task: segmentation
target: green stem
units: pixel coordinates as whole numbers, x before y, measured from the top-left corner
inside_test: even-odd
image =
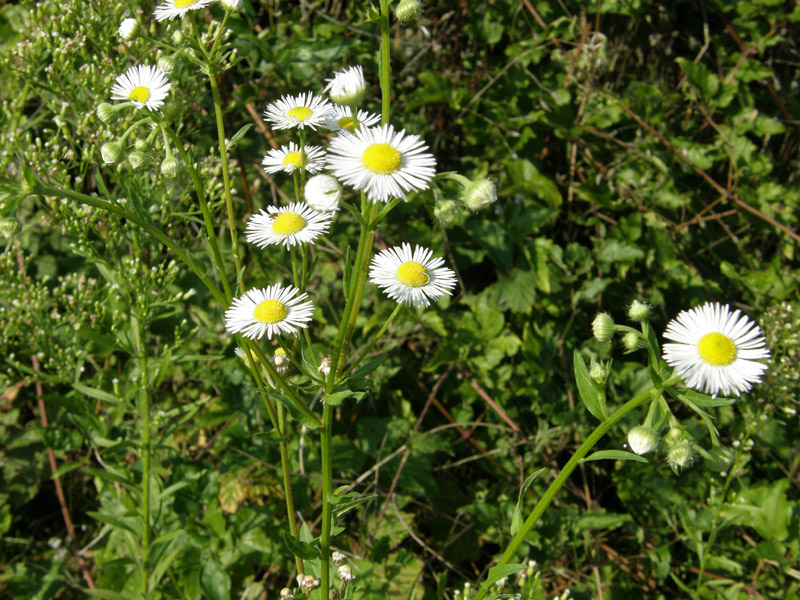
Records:
[[[324,403],[323,414],[323,424],[321,432],[322,492],[322,517],[320,569],[320,582],[321,598],[329,597],[330,581],[330,563],[331,557],[330,546],[332,523],[332,505],[329,500],[333,492],[332,477],[332,431],[333,409],[330,405]],[[331,376],[334,374],[332,369]]]
[[[184,148],[176,133],[169,127],[162,124],[162,129],[166,134],[173,145],[177,148],[182,160],[186,166],[192,180],[198,199],[203,217],[207,235],[213,258],[229,304],[232,297],[231,287],[224,266],[210,211],[205,197],[204,186],[195,167],[192,158]]]
[[[385,125],[389,124],[390,110],[390,87],[391,77],[390,54],[389,19],[389,0],[380,0],[380,7],[381,16],[380,21],[381,32],[379,77],[381,90],[382,102],[382,115],[381,124]]]
[[[242,263],[239,255],[238,238],[236,223],[232,202],[230,179],[221,101],[220,95],[213,67],[210,62],[208,66],[209,81],[212,92],[217,126],[219,151],[223,176],[224,194],[231,237],[232,251],[236,267],[237,277],[242,269]]]
[[[137,341],[140,367],[139,410],[142,420],[142,433],[140,450],[142,461],[142,572],[141,590],[143,599],[148,598],[149,586],[150,527],[149,515],[150,511],[150,453],[151,449],[150,436],[151,423],[150,416],[150,401],[148,389],[148,373],[143,316],[137,309]]]
[[[514,536],[495,566],[500,566],[509,562],[560,489],[580,462],[605,434],[620,420],[652,396],[653,387],[636,396],[621,407],[608,418],[597,426],[572,456],[538,502],[531,513],[515,536]],[[483,600],[490,588],[483,583],[473,600]],[[657,387],[660,392],[680,381],[680,377],[675,377]]]
[[[192,270],[195,275],[201,280],[220,303],[224,306],[229,305],[229,300],[205,272],[203,265],[195,260],[183,249],[150,222],[116,204],[80,193],[51,186],[36,179],[30,189],[30,193],[39,195],[65,198],[112,213],[124,218],[140,227],[152,237],[160,242],[169,249]]]

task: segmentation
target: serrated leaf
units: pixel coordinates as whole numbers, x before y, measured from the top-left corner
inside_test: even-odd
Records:
[[[647,459],[636,454],[620,450],[604,450],[602,451],[597,451],[581,460],[581,462],[600,460],[632,460],[640,462],[647,463]]]
[[[524,497],[528,488],[538,476],[542,474],[547,469],[541,468],[532,474],[526,479],[521,488],[518,496],[518,500],[513,511],[510,529],[511,535],[513,536],[517,534],[521,528],[523,523],[522,518],[522,508]]]
[[[319,552],[316,547],[309,543],[301,541],[291,535],[289,531],[284,531],[283,536],[283,540],[285,545],[291,554],[304,560],[311,560],[319,558]]]
[[[593,416],[602,421],[608,418],[605,406],[605,393],[601,386],[589,376],[588,370],[584,361],[577,348],[573,354],[575,378],[580,397],[584,405]]]

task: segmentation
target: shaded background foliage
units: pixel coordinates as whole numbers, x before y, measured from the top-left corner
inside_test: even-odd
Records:
[[[431,240],[459,272],[455,297],[426,312],[409,311],[380,349],[383,361],[366,400],[341,406],[335,443],[335,481],[375,498],[348,514],[334,545],[352,555],[362,597],[448,598],[457,584],[478,580],[509,536],[508,527],[521,482],[537,468],[548,468],[528,494],[539,494],[594,424],[576,399],[571,376],[571,350],[614,360],[609,402],[623,402],[645,382],[641,362],[609,344],[585,343],[598,309],[623,321],[626,304],[636,297],[653,303],[657,329],[682,309],[711,299],[730,303],[760,317],[774,353],[766,386],[715,414],[722,441],[737,450],[735,480],[711,471],[701,462],[676,478],[660,457],[647,463],[585,463],[527,541],[523,554],[539,563],[548,595],[571,588],[576,598],[683,597],[694,587],[702,549],[711,554],[703,597],[796,597],[798,583],[797,327],[800,323],[797,268],[798,10],[796,3],[765,0],[718,2],[510,1],[427,3],[419,27],[395,28],[393,40],[393,122],[426,138],[442,169],[496,180],[500,201],[487,212],[461,214],[445,228],[431,217],[435,203],[458,193],[445,185],[442,198],[419,195],[397,209],[378,235],[379,245]],[[124,490],[140,475],[133,398],[139,369],[131,306],[147,317],[147,350],[155,367],[156,471],[153,511],[155,560],[165,564],[158,598],[274,597],[292,576],[293,559],[281,541],[285,521],[276,448],[266,435],[260,404],[222,328],[221,308],[165,251],[118,218],[48,199],[30,198],[4,215],[1,308],[0,495],[0,594],[9,597],[81,597],[85,569],[99,588],[127,593],[136,549],[129,546],[134,496]],[[0,161],[10,176],[27,163],[43,178],[87,193],[111,194],[140,205],[167,233],[201,255],[200,220],[187,175],[168,181],[159,176],[160,139],[146,146],[147,167],[102,167],[98,148],[124,128],[102,124],[93,112],[117,74],[152,49],[145,40],[121,45],[115,33],[119,20],[140,10],[147,23],[151,2],[5,4],[1,10]],[[252,2],[230,23],[236,65],[221,76],[228,133],[256,124],[230,152],[240,176],[235,197],[238,218],[291,194],[288,181],[259,171],[260,158],[277,140],[258,118],[266,103],[285,93],[322,89],[333,69],[359,62],[377,82],[376,41],[363,6],[342,2],[283,3]],[[196,149],[214,148],[210,93],[178,57],[166,113]],[[332,311],[343,252],[353,241],[355,226],[343,218],[319,249],[314,294],[324,308],[317,323],[321,349],[336,334]],[[312,530],[319,510],[318,456],[313,436],[297,433],[295,445],[297,509]],[[258,283],[288,272],[287,262],[247,249],[248,276]],[[379,297],[363,307],[356,344],[365,343],[394,307]],[[221,215],[219,159],[197,152],[212,204]],[[68,532],[57,497],[49,447],[75,531]],[[723,523],[712,548],[705,548],[717,509]],[[620,449],[633,419],[604,443]],[[690,432],[702,441],[702,422],[681,413]]]

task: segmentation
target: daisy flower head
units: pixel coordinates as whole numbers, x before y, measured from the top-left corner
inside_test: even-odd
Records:
[[[409,244],[403,243],[401,247],[388,248],[375,256],[370,266],[370,281],[378,286],[391,298],[400,303],[427,307],[431,300],[436,300],[445,295],[450,295],[457,282],[454,271],[444,266],[443,258],[433,258],[431,250],[416,245],[413,252]]]
[[[284,96],[279,100],[267,106],[264,116],[276,129],[287,129],[297,127],[302,129],[306,127],[314,130],[324,122],[332,107],[330,103],[320,96],[316,96],[311,91],[297,96]]]
[[[152,111],[156,110],[163,105],[164,101],[171,86],[164,73],[159,68],[145,65],[140,65],[129,68],[124,74],[117,77],[115,82],[111,89],[112,99],[129,101],[134,103],[138,109],[145,107]]]
[[[356,130],[351,111],[348,107],[334,105],[322,126],[331,131],[347,131],[352,133]],[[380,121],[380,116],[363,110],[358,110],[357,113],[358,124],[359,128],[365,128],[377,125]]]
[[[395,131],[390,124],[374,128],[361,128],[353,133],[343,132],[332,140],[328,148],[328,166],[339,180],[359,190],[364,190],[370,200],[387,202],[392,198],[406,199],[406,192],[427,189],[435,173],[435,159],[419,136],[407,133],[403,130]]]
[[[765,339],[759,327],[739,310],[731,311],[729,306],[716,303],[707,303],[702,306],[681,312],[677,317],[668,323],[664,337],[676,343],[664,343],[663,353],[664,359],[684,380],[687,386],[715,396],[719,393],[738,395],[751,389],[751,384],[760,381],[762,373],[769,367],[756,360],[770,357],[770,353],[765,347]]]
[[[335,103],[342,105],[351,105],[358,104],[363,97],[366,91],[366,82],[364,76],[362,66],[355,66],[335,73],[333,78],[326,80],[328,84],[324,90]]]
[[[325,164],[324,152],[321,147],[313,146],[305,146],[302,150],[295,142],[291,142],[286,146],[269,151],[262,161],[265,171],[269,173],[274,173],[282,171],[287,173],[291,173],[298,169],[304,169],[310,173],[316,173],[323,169]]]
[[[299,328],[306,328],[314,310],[313,304],[305,293],[300,294],[298,289],[292,286],[282,287],[279,283],[262,289],[255,288],[235,299],[225,313],[225,323],[227,331],[232,334],[240,333],[246,337],[258,340],[266,333],[268,339],[281,333],[296,334]]]
[[[331,223],[332,215],[328,213],[321,213],[314,210],[305,203],[301,202],[292,202],[286,207],[279,208],[274,206],[267,207],[267,211],[260,210],[259,214],[253,215],[248,221],[245,233],[247,241],[253,243],[262,248],[272,244],[279,244],[288,247],[304,243],[309,243],[327,231]]]
[[[183,17],[187,12],[203,8],[209,4],[212,0],[165,0],[167,1],[160,5],[154,10],[154,15],[157,21],[172,20],[177,17]]]

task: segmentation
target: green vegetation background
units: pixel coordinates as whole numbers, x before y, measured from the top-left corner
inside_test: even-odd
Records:
[[[419,25],[393,29],[393,122],[426,138],[442,169],[497,182],[499,203],[442,228],[432,219],[433,199],[421,194],[396,210],[380,232],[379,243],[429,242],[456,268],[461,282],[452,299],[424,312],[407,311],[379,353],[385,355],[367,399],[342,405],[336,425],[334,481],[375,497],[348,515],[333,544],[353,556],[359,598],[443,598],[465,581],[477,582],[509,538],[509,525],[521,483],[534,469],[549,469],[529,490],[529,506],[594,424],[574,394],[571,351],[614,360],[609,403],[623,402],[645,381],[640,357],[588,340],[594,313],[608,310],[619,322],[634,297],[652,302],[657,332],[679,311],[709,300],[731,303],[761,321],[774,356],[765,386],[715,414],[722,443],[738,449],[741,460],[730,487],[701,461],[677,477],[657,455],[646,464],[608,461],[582,465],[529,538],[521,558],[537,560],[548,597],[570,587],[577,598],[679,598],[694,590],[701,552],[710,552],[702,598],[796,598],[799,586],[798,431],[798,151],[800,9],[795,2],[752,0],[729,2],[443,0],[426,4]],[[138,238],[134,227],[96,211],[42,198],[27,198],[12,214],[4,200],[0,274],[0,598],[81,598],[86,567],[99,588],[126,594],[135,548],[129,545],[133,504],[125,485],[138,477],[137,421],[131,407],[138,370],[130,306],[148,294],[148,350],[155,367],[156,458],[159,485],[153,504],[156,560],[166,563],[156,598],[275,598],[292,576],[293,559],[281,541],[285,525],[277,454],[222,319],[223,309],[160,246]],[[125,15],[149,22],[152,2],[63,2],[4,4],[0,9],[0,164],[11,178],[27,163],[46,182],[138,201],[169,234],[197,251],[198,216],[188,176],[168,181],[159,175],[157,148],[144,169],[102,166],[98,148],[123,129],[104,125],[94,113],[116,76],[154,49],[142,40],[122,45],[115,30]],[[267,103],[288,92],[321,91],[334,69],[362,63],[377,99],[377,35],[360,3],[252,1],[230,24],[236,65],[221,76],[228,133],[255,124],[234,148],[237,218],[292,192],[286,178],[265,176],[257,167],[272,138],[258,118]],[[209,90],[184,62],[178,60],[166,112],[196,148],[217,208],[221,183]],[[293,455],[297,509],[312,529],[319,514],[316,437],[295,432]],[[319,255],[314,293],[319,302],[337,303],[338,260],[355,235],[346,219],[339,222]],[[359,343],[389,315],[394,304],[376,294],[362,308]],[[278,260],[248,250],[247,264],[256,277],[287,268]],[[604,441],[604,449],[624,448],[625,432],[644,418],[638,414]],[[49,447],[75,532],[70,537],[57,497]],[[724,523],[711,547],[706,546],[716,511]],[[320,339],[330,338],[336,323],[318,321]],[[701,440],[702,422],[684,413],[687,425]]]

